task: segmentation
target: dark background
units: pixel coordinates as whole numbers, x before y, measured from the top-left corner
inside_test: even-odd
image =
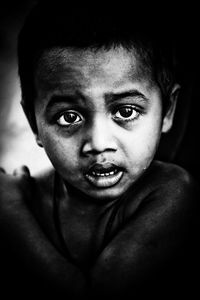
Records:
[[[169,28],[169,34],[173,35],[176,41],[176,48],[179,60],[179,74],[182,86],[182,89],[177,109],[175,122],[173,130],[164,137],[158,154],[159,158],[177,163],[185,168],[192,173],[197,180],[200,180],[199,168],[200,166],[200,145],[199,141],[200,135],[200,101],[199,97],[200,93],[199,88],[200,84],[199,67],[199,56],[200,58],[199,43],[200,39],[199,26],[200,10],[191,3],[185,3],[178,4],[160,1],[159,5],[154,6],[158,16],[158,32],[162,33],[162,22]],[[33,0],[11,2],[8,0],[4,4],[0,4],[0,140],[0,163],[8,172],[12,172],[14,168],[22,164],[27,164],[31,169],[33,173],[49,165],[48,161],[43,153],[36,145],[31,131],[19,105],[20,97],[20,89],[17,74],[16,42],[18,32],[22,24],[27,13],[33,4]]]

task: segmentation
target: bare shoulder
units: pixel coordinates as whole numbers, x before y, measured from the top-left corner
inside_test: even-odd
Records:
[[[13,201],[16,200],[16,201],[21,199],[22,197],[22,191],[21,180],[19,177],[1,172],[0,173],[0,187],[1,203],[6,201],[7,203],[13,200]]]
[[[149,210],[153,210],[158,211],[158,210],[165,211],[168,209],[174,212],[183,210],[187,213],[187,209],[195,209],[196,204],[197,205],[200,193],[198,184],[188,171],[177,165],[171,163],[167,163],[158,161],[154,161],[146,172],[143,176],[133,187],[129,195],[127,203],[126,212],[129,217],[135,214],[135,203],[138,203],[137,207],[142,205],[143,209],[149,207]],[[141,214],[145,211],[144,210],[140,210]]]
[[[41,200],[43,203],[47,202],[45,203],[51,202],[54,188],[55,172],[56,171],[52,168],[50,168],[46,170],[42,172],[41,172],[34,177],[34,184],[36,189],[37,195]]]
[[[181,167],[177,165],[171,163],[167,163],[158,161],[154,161],[146,175],[144,179],[148,186],[150,192],[162,195],[162,199],[170,198],[174,200],[180,201],[194,198],[199,197],[199,188],[198,184],[196,180],[188,171]]]
[[[191,174],[186,170],[180,166],[176,165],[177,164],[163,162],[159,161],[154,161],[150,169],[151,175],[153,175],[153,179],[154,178],[160,182],[165,183],[165,182],[169,183],[171,182],[177,184],[182,184],[186,186],[189,186],[195,184],[195,181]]]
[[[164,211],[165,213],[168,212],[167,216],[178,215],[181,217],[186,218],[194,216],[196,211],[198,210],[198,206],[200,195],[199,185],[196,180],[188,171],[181,167],[177,165],[170,163],[166,163],[158,161],[155,161],[152,165],[145,179],[143,179],[147,182],[143,185],[147,187],[146,190],[145,200],[149,209],[156,210]]]
[[[7,174],[3,172],[0,172],[0,205],[1,209],[10,209],[14,208],[19,207],[27,202],[27,200],[31,200],[37,193],[38,196],[43,195],[46,199],[51,192],[53,181],[53,174],[54,174],[53,170],[47,170],[36,175],[37,176],[32,176],[27,168],[21,167],[16,173],[12,174]]]
[[[181,236],[186,236],[185,231],[189,232],[189,228],[193,231],[198,228],[199,200],[199,186],[193,177],[183,168],[173,164],[166,163],[155,161],[151,166],[145,175],[134,190],[131,190],[128,200],[123,209],[123,215],[128,221],[125,225],[132,233],[130,240],[134,239],[134,235],[137,235],[137,239],[143,244],[148,243],[148,241],[155,238],[159,235],[159,238],[166,236],[174,236],[176,231]]]

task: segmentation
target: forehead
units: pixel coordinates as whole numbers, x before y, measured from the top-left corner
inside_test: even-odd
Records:
[[[89,87],[98,86],[101,88],[105,86],[115,89],[126,84],[137,81],[138,82],[144,79],[150,79],[149,75],[142,64],[137,53],[134,49],[128,50],[122,47],[116,47],[108,50],[102,49],[94,50],[96,49],[85,49],[87,50],[68,48],[55,48],[45,51],[40,59],[36,73],[36,83],[38,87],[45,89],[56,89],[57,86],[61,87],[70,86],[74,88],[76,86],[86,89]]]

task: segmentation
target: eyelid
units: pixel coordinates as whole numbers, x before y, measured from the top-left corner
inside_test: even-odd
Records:
[[[124,108],[131,108],[138,112],[143,110],[143,108],[137,105],[128,103],[126,104],[121,104],[115,105],[114,109],[113,107],[113,112],[114,112],[116,113],[119,109]]]
[[[117,102],[110,103],[109,107],[110,107],[111,110],[117,109],[121,107],[127,106],[132,107],[139,110],[145,110],[146,106],[149,103],[142,101],[138,100],[138,101],[134,98],[135,99],[131,98],[125,98],[127,99],[122,99],[115,101]]]
[[[131,100],[136,99],[143,102],[147,102],[149,100],[145,95],[144,93],[136,89],[132,89],[134,90],[129,90],[122,92],[111,94],[107,94],[106,97],[109,102],[113,102],[122,100],[133,99]]]
[[[60,107],[56,109],[57,110],[51,112],[52,115],[54,115],[54,119],[58,118],[64,114],[65,113],[71,112],[79,115],[82,117],[83,115],[80,111],[80,110],[70,108],[64,107]]]
[[[115,111],[113,115],[114,115],[113,118],[115,121],[123,123],[128,122],[130,122],[136,120],[141,114],[142,116],[142,112],[140,108],[139,110],[135,105],[129,105],[131,104],[127,105],[128,104],[124,105],[121,105],[116,108],[115,107]],[[134,116],[126,117],[120,116],[122,117],[116,116],[117,112],[119,112],[120,108],[121,109],[123,108],[131,108],[134,112],[135,110],[136,115]]]

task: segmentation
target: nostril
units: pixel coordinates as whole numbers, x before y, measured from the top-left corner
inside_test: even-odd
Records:
[[[83,144],[82,151],[85,154],[98,154],[102,153],[106,151],[116,151],[117,149],[116,140],[111,125],[105,117],[103,119],[101,114],[99,114],[94,120],[91,125],[91,126],[86,133]]]
[[[101,149],[102,150],[92,147],[89,146],[91,145],[86,145],[88,144],[84,145],[81,152],[85,155],[97,155],[101,154],[105,152],[115,152],[118,150],[114,148],[109,148],[109,147]]]
[[[82,153],[88,155],[97,155],[106,152],[114,152],[117,150],[117,146],[114,140],[110,138],[111,139],[101,139],[98,137],[96,138],[91,138],[85,141],[82,148]]]

